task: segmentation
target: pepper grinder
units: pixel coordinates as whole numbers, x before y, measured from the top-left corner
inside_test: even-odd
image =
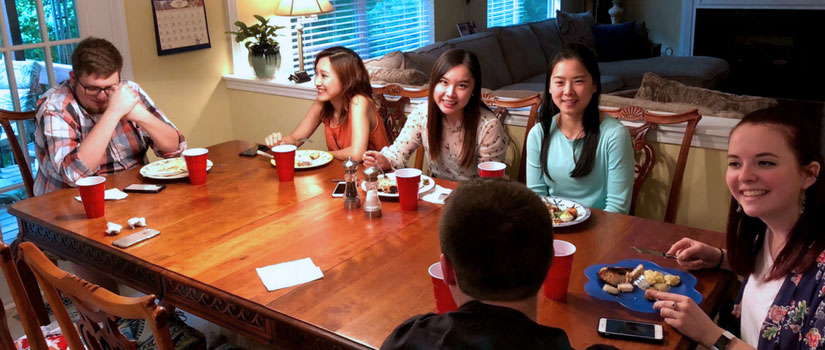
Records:
[[[380,171],[378,167],[372,166],[364,170],[366,193],[366,198],[364,204],[364,209],[365,217],[370,218],[377,218],[382,216],[381,204],[378,195],[378,178]]]
[[[344,209],[356,209],[360,207],[360,200],[357,189],[357,173],[358,163],[354,161],[349,157],[347,161],[345,161],[343,165],[345,168],[345,176],[344,180],[346,184],[345,186],[344,199]]]

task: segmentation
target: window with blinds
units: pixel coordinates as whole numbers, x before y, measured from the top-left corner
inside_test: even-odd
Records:
[[[330,13],[319,15],[317,21],[304,24],[303,42],[305,70],[312,72],[316,54],[326,48],[333,46],[345,46],[357,52],[362,59],[378,57],[393,51],[408,51],[432,43],[434,35],[433,23],[433,0],[331,0],[335,10]],[[291,23],[293,52],[297,52],[297,40],[296,29],[300,19],[292,18]],[[295,54],[293,65],[297,70],[299,57]]]
[[[560,9],[560,0],[487,0],[487,28],[511,25],[522,23],[538,21],[555,17],[556,11]]]

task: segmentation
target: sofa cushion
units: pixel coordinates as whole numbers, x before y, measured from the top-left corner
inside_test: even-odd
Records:
[[[645,100],[661,102],[676,102],[704,106],[716,111],[735,111],[746,115],[754,111],[774,106],[778,103],[775,99],[752,96],[737,95],[701,88],[686,85],[676,81],[665,79],[653,73],[646,73],[635,98]]]
[[[407,69],[411,68],[419,70],[429,77],[431,73],[433,65],[439,56],[451,48],[447,42],[437,42],[412,51],[404,53],[404,64],[401,68]]]
[[[429,82],[429,78],[422,72],[416,69],[386,68],[371,66],[366,66],[367,70],[369,74],[371,82],[377,84],[395,83],[410,86],[418,86],[427,85]]]
[[[607,62],[600,62],[599,67],[602,74],[615,76],[622,80],[625,89],[638,88],[641,84],[641,79],[644,73],[653,72],[664,78],[678,81],[688,85],[709,88],[719,87],[727,75],[728,69],[728,63],[720,58],[701,56],[660,56],[642,59],[638,59]]]
[[[496,28],[498,42],[513,82],[519,82],[530,77],[544,72],[547,60],[543,51],[539,40],[534,33],[529,24],[516,25]]]
[[[552,58],[561,47],[563,43],[558,31],[558,23],[557,19],[554,18],[550,19],[528,23],[539,41],[541,48],[545,55],[547,61],[551,60]]]
[[[591,27],[595,26],[595,21],[591,13],[587,12],[572,14],[557,10],[556,14],[558,19],[559,32],[562,42],[565,44],[577,43],[585,46],[596,52],[596,48]]]
[[[503,55],[497,38],[495,32],[483,32],[453,39],[448,41],[451,48],[457,48],[466,50],[474,53],[478,58],[481,66],[482,80],[482,87],[493,89],[497,89],[501,86],[511,84],[513,80],[507,68],[507,63]]]
[[[624,86],[622,80],[614,76],[602,74],[600,77],[601,81],[601,93],[607,93],[619,90]]]
[[[388,53],[381,57],[367,60],[364,61],[364,63],[367,68],[371,67],[382,68],[403,68],[405,63],[404,53],[400,51],[394,51],[389,53]]]
[[[598,60],[607,62],[627,59],[646,58],[647,56],[638,52],[637,38],[636,33],[635,22],[628,22],[619,24],[598,24],[593,29],[593,34],[596,47]]]

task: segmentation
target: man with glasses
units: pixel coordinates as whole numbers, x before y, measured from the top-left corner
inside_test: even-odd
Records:
[[[34,185],[34,194],[38,195],[71,186],[80,178],[91,175],[113,173],[129,169],[145,162],[147,149],[152,148],[158,156],[166,158],[178,156],[187,146],[184,137],[158,108],[145,92],[134,82],[121,80],[122,58],[119,52],[111,43],[104,39],[90,37],[80,42],[73,51],[70,79],[47,91],[39,100],[36,121],[35,143],[37,156],[40,166]]]

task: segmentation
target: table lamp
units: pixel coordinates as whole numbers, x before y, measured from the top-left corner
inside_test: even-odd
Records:
[[[303,42],[302,40],[304,24],[317,20],[317,14],[328,13],[333,11],[333,7],[329,0],[281,0],[276,6],[275,15],[286,16],[300,16],[296,27],[297,31],[298,42],[299,70],[288,78],[296,83],[308,82],[310,79],[304,68]],[[308,18],[304,16],[312,16]]]

